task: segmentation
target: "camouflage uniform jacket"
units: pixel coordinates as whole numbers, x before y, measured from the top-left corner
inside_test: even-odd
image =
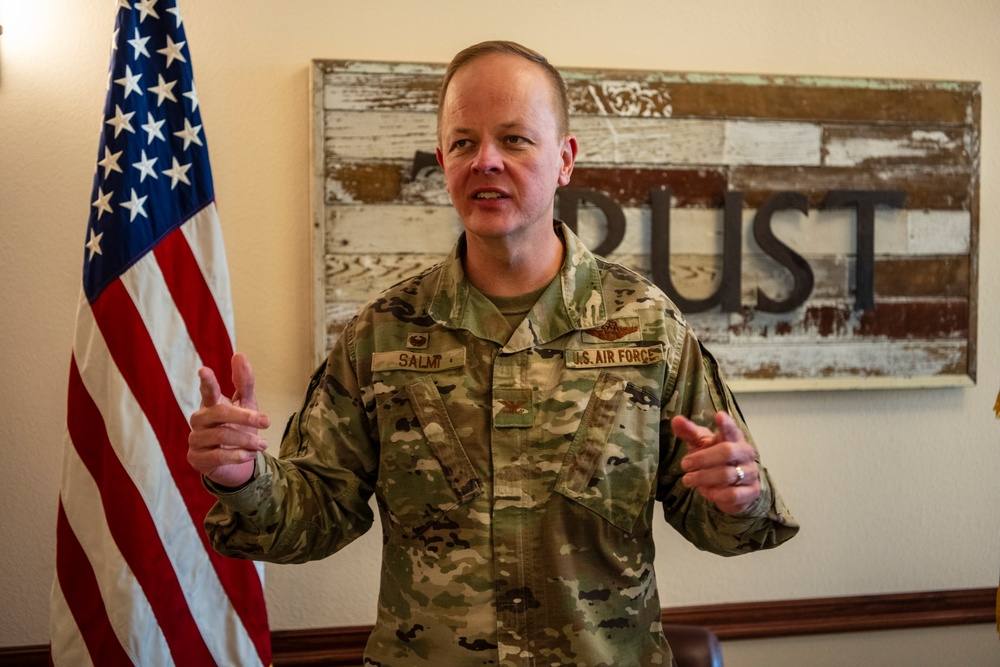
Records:
[[[516,331],[463,276],[461,240],[447,261],[393,287],[362,309],[346,328],[324,366],[314,375],[303,407],[288,423],[278,459],[260,453],[255,480],[237,492],[223,495],[205,524],[216,548],[228,555],[286,563],[327,557],[366,531],[374,521],[368,500],[374,492],[380,512],[384,548],[377,620],[366,649],[365,664],[389,666],[554,665],[671,665],[671,653],[661,633],[651,528],[655,501],[661,500],[667,521],[699,548],[726,555],[776,546],[798,530],[762,468],[762,495],[747,517],[727,516],[679,482],[685,445],[672,436],[668,419],[678,413],[709,425],[716,410],[729,410],[747,431],[713,361],[660,290],[631,271],[593,256],[570,230],[559,227],[567,252],[563,268]]]

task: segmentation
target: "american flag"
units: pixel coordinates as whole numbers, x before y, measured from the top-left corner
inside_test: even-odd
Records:
[[[198,98],[180,9],[172,0],[118,0],[104,113],[84,248],[83,276],[69,376],[67,429],[57,526],[56,573],[51,600],[51,657],[54,665],[179,665],[270,665],[271,647],[259,566],[218,555],[209,545],[201,522],[214,501],[186,460],[189,417],[200,401],[197,372],[202,365],[215,368],[226,394],[234,337],[228,275]]]

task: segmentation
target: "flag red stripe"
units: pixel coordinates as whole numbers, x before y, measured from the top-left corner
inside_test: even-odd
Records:
[[[188,333],[203,364],[215,371],[223,395],[232,397],[234,389],[231,378],[231,359],[233,352],[229,333],[220,314],[215,300],[182,231],[178,228],[161,241],[153,251],[175,304],[186,326]]]
[[[94,664],[112,667],[124,666],[131,667],[133,663],[126,654],[112,628],[93,568],[67,519],[63,505],[60,499],[57,520],[57,534],[56,572],[60,588]]]
[[[202,527],[206,515],[216,500],[202,485],[200,477],[187,462],[187,441],[190,428],[173,394],[170,382],[158,356],[154,345],[131,298],[120,281],[116,281],[105,289],[99,300],[92,305],[92,312],[111,356],[146,417],[162,449],[167,466],[196,526],[198,535],[210,559],[222,586],[243,623],[264,664],[270,664],[270,637],[264,607],[263,589],[253,563],[226,558],[212,548]]]
[[[109,440],[102,415],[83,384],[74,359],[71,365],[67,422],[71,439],[77,452],[100,491],[109,530],[120,552],[143,590],[177,665],[214,665],[215,661],[203,639],[188,606],[170,560],[160,540],[156,527],[143,498],[124,469]]]

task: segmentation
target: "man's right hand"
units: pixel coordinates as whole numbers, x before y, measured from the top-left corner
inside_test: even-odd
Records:
[[[199,369],[201,406],[190,418],[191,429],[189,437],[188,460],[192,467],[220,486],[234,488],[244,485],[253,475],[256,452],[266,450],[267,440],[258,436],[258,429],[269,427],[269,418],[256,410],[258,406],[254,391],[254,377],[250,364],[243,354],[235,354],[232,360],[232,376],[235,392],[232,400],[222,396],[220,386],[214,372],[208,368]]]

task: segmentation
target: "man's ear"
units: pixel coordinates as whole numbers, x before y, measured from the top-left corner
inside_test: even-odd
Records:
[[[570,134],[563,137],[561,149],[561,157],[562,161],[559,174],[558,183],[561,186],[566,186],[570,181],[578,150],[578,145],[576,137]]]

